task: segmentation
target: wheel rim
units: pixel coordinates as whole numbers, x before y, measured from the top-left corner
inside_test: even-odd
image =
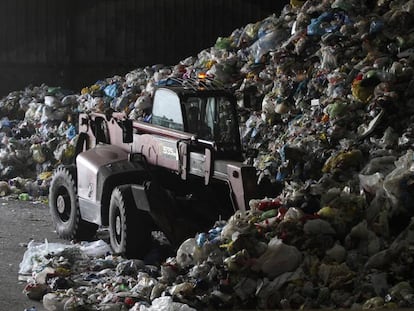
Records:
[[[57,198],[56,202],[57,210],[60,213],[58,214],[63,214],[65,209],[65,205],[64,198],[62,195],[59,195]]]
[[[114,219],[114,230],[116,241],[119,245],[121,243],[122,235],[122,221],[121,216],[119,212],[119,210],[118,209]]]
[[[66,188],[62,187],[63,188],[59,189],[58,195],[56,199],[56,208],[60,219],[64,222],[68,221],[70,217],[71,209],[70,198]]]

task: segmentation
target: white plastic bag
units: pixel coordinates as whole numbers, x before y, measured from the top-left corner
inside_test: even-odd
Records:
[[[83,253],[90,257],[99,257],[104,256],[111,252],[111,248],[110,247],[105,241],[101,240],[96,240],[98,241],[86,242],[82,242],[80,248]]]
[[[197,264],[201,256],[201,250],[198,246],[196,241],[195,238],[189,238],[182,243],[177,251],[176,260],[177,258],[177,262],[182,268],[188,267],[192,265]]]
[[[27,249],[24,254],[23,258],[19,266],[19,274],[30,274],[39,266],[41,266],[41,264],[44,259],[45,255],[50,253],[59,252],[66,248],[72,245],[67,245],[60,243],[49,243],[46,239],[44,243],[38,243],[33,240],[29,242]]]
[[[283,243],[282,239],[275,237],[268,243],[268,247],[264,254],[260,256],[252,267],[253,270],[257,271],[261,271],[267,275],[268,277],[272,279],[280,275],[285,272],[290,272],[296,270],[301,262],[302,258],[301,252],[295,247]]]
[[[44,257],[48,254],[60,252],[67,248],[72,247],[78,247],[82,252],[88,256],[93,257],[99,257],[105,255],[111,251],[111,250],[108,244],[102,240],[99,240],[91,242],[83,242],[80,246],[76,245],[65,244],[59,243],[49,243],[46,239],[44,243],[40,243],[32,241],[29,242],[27,249],[19,266],[19,274],[24,275],[30,274],[38,269],[38,267],[42,267],[42,263],[48,260]]]
[[[142,305],[139,310],[142,311],[195,311],[197,310],[188,306],[188,305],[177,302],[174,302],[171,296],[163,296],[165,297],[160,297],[155,299],[150,307],[145,307],[147,306]]]

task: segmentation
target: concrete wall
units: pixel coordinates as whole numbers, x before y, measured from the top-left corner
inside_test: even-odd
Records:
[[[233,30],[244,26],[249,23],[258,21],[274,13],[278,13],[287,1],[264,0],[72,0],[1,0],[0,5],[0,19],[4,25],[0,28],[0,96],[7,95],[10,91],[19,90],[30,84],[37,85],[45,83],[51,86],[60,86],[78,91],[81,87],[92,84],[97,80],[117,74],[123,74],[135,68],[156,64],[172,65],[213,45],[219,36],[229,36]]]

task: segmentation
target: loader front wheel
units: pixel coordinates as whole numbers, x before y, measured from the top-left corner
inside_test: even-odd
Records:
[[[75,167],[67,167],[61,166],[56,169],[53,175],[49,191],[49,208],[56,231],[59,237],[69,240],[90,240],[95,236],[98,226],[83,220],[81,218],[77,196],[75,176],[76,171]]]
[[[151,248],[152,244],[151,231],[152,233],[152,220],[148,213],[138,209],[133,198],[131,188],[127,185],[115,187],[110,198],[109,217],[109,232],[111,248],[115,254],[123,255],[128,258],[136,258],[143,259]]]

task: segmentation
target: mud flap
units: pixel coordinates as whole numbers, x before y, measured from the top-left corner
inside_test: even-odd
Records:
[[[155,182],[150,182],[147,186],[147,191],[149,200],[150,208],[150,213],[155,223],[160,229],[167,237],[172,244],[176,243],[176,236],[175,223],[173,215],[174,204],[174,199],[172,195],[165,189]]]
[[[169,239],[171,239],[173,235],[172,232],[173,232],[172,215],[170,215],[171,207],[172,209],[173,200],[166,190],[152,182],[148,182],[143,186],[135,184],[130,185],[133,196],[137,209],[144,212],[148,213],[157,227],[166,234]]]
[[[150,212],[150,205],[148,200],[146,187],[139,185],[135,184],[131,184],[131,189],[136,206],[138,209],[143,211]]]
[[[145,186],[135,185],[131,185],[134,200],[138,209],[148,214],[151,218],[157,229],[163,232],[173,246],[178,246],[187,238],[193,236],[197,231],[197,227],[195,223],[189,223],[189,221],[179,213],[176,212],[180,210],[177,205],[178,204],[172,193],[161,186],[157,182],[151,181],[152,182],[147,182]]]

